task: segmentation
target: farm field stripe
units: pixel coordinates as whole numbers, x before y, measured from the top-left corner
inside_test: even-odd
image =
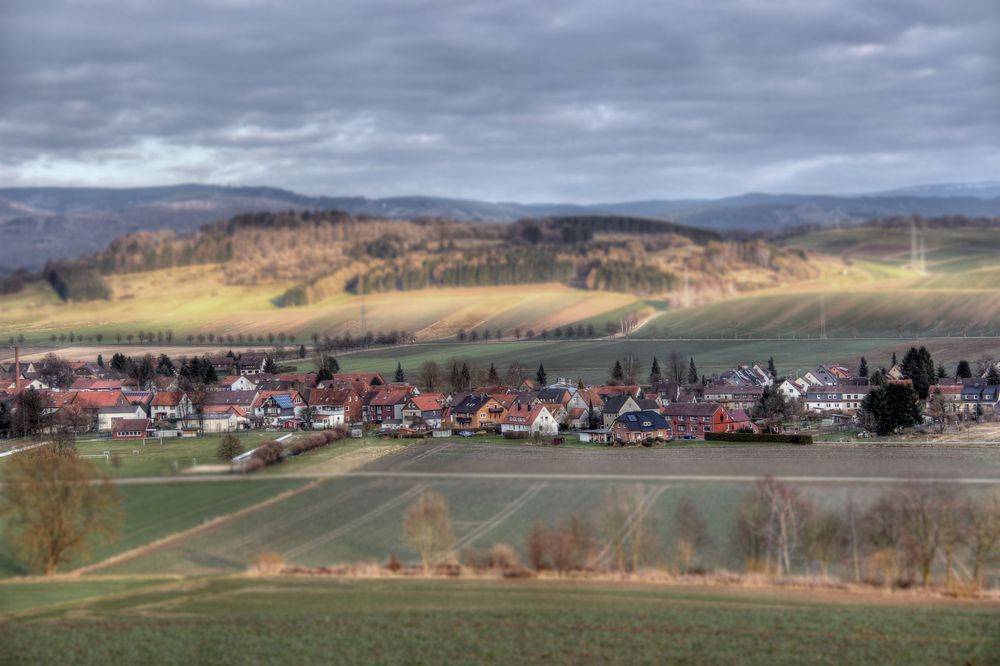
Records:
[[[179,479],[175,477],[146,477],[115,480],[117,485],[137,485],[165,483],[219,481],[269,481],[277,479],[291,479],[316,480],[342,478],[414,478],[528,480],[601,480],[740,482],[754,482],[766,475],[666,475],[579,473],[538,473],[482,472],[353,471],[349,472],[276,474],[268,476],[207,475],[189,479]],[[978,485],[1000,484],[1000,477],[957,477],[907,476],[903,477],[770,475],[774,479],[790,482],[805,483],[888,483],[935,482]]]
[[[175,533],[163,538],[92,564],[77,569],[71,572],[75,575],[90,573],[105,567],[114,565],[148,553],[160,548],[180,542],[195,535],[210,531],[221,525],[243,517],[316,487],[325,482],[321,479],[317,479],[300,487],[285,491],[263,501],[232,513],[216,517],[195,527]]]
[[[640,517],[644,516],[648,509],[655,501],[667,488],[667,486],[661,486],[658,488],[653,488],[647,491],[633,512],[629,515],[621,528],[596,556],[596,560],[601,563],[609,554],[614,543],[619,540],[623,543],[633,530],[633,526]]]
[[[330,505],[335,505],[360,493],[366,487],[361,484],[327,495],[310,505],[308,509],[290,514],[286,513],[288,520],[283,522],[273,531],[267,531],[265,536],[268,542],[277,542],[283,536],[292,531],[301,524],[309,522],[317,513],[322,513],[328,509]],[[227,541],[219,544],[218,548],[208,550],[213,554],[219,554],[219,550],[231,552],[243,549],[253,542],[261,538],[260,530],[250,530],[239,539],[232,542]]]
[[[547,482],[541,482],[533,485],[520,496],[474,530],[455,543],[452,550],[457,551],[491,531],[524,506],[549,484]]]
[[[330,532],[286,552],[286,557],[295,557],[337,538],[374,518],[378,517],[422,492],[428,484],[418,484],[396,497],[382,504],[363,515]]]

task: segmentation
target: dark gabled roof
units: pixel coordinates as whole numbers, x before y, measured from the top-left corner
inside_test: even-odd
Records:
[[[617,413],[624,407],[625,403],[631,399],[634,400],[630,395],[624,394],[625,395],[620,394],[609,397],[604,403],[603,408],[603,412],[613,413]]]
[[[706,402],[698,403],[672,403],[662,408],[662,413],[666,416],[712,416],[718,409],[724,408],[720,403]]]
[[[491,399],[490,395],[480,394],[472,394],[467,396],[458,404],[452,407],[452,413],[473,413],[477,411]]]
[[[650,410],[645,410],[636,412],[629,412],[618,417],[615,422],[621,424],[630,431],[642,432],[669,429],[669,425],[662,415],[658,412]]]

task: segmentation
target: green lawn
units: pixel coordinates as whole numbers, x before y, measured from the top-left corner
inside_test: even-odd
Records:
[[[300,486],[304,481],[287,479],[271,479],[258,481],[194,482],[135,484],[120,485],[118,489],[122,498],[122,507],[125,517],[120,536],[116,542],[96,548],[90,561],[94,562],[196,526],[211,518],[233,512],[262,501],[279,493]],[[27,574],[28,570],[23,562],[19,561],[11,551],[8,543],[0,537],[0,577]],[[88,563],[75,560],[60,568],[61,573]]]
[[[170,476],[194,465],[216,465],[221,463],[216,454],[221,435],[209,435],[196,438],[175,438],[160,440],[155,439],[120,441],[105,439],[94,441],[81,441],[76,444],[80,453],[97,457],[91,458],[100,470],[116,478],[155,476]],[[239,435],[244,448],[248,450],[288,433],[264,432],[247,432]],[[111,457],[99,457],[107,451]]]
[[[648,587],[559,582],[379,581],[297,580],[212,579],[136,591],[128,596],[79,602],[68,609],[46,609],[0,624],[0,636],[6,663],[119,664],[129,663],[308,664],[638,663],[848,664],[988,664],[1000,661],[1000,617],[996,605],[915,600],[908,603],[871,596],[829,598],[821,593]]]

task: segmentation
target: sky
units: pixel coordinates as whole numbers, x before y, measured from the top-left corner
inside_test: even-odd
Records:
[[[256,1],[33,0],[0,2],[0,186],[59,185],[118,187],[192,182],[283,187],[308,194],[384,196],[418,194],[505,201],[586,203],[661,198],[713,197],[751,191],[821,193],[864,192],[919,184],[1000,180],[1000,3],[995,0],[577,0],[340,0]]]

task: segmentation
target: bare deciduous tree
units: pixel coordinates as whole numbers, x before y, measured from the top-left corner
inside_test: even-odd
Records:
[[[706,522],[701,512],[692,500],[683,496],[674,511],[675,529],[674,549],[676,566],[680,572],[685,574],[689,572],[691,565],[697,555],[698,550],[708,543],[708,536]]]
[[[90,461],[80,458],[71,444],[58,441],[12,456],[4,465],[4,481],[0,494],[0,514],[6,519],[6,538],[18,555],[47,576],[55,573],[59,565],[76,557],[87,558],[96,542],[112,539],[117,535],[120,518],[120,500],[113,482],[99,472]]]
[[[450,551],[455,544],[447,502],[441,494],[435,491],[425,491],[406,509],[403,522],[403,539],[420,554],[425,573],[428,573],[435,562]]]

